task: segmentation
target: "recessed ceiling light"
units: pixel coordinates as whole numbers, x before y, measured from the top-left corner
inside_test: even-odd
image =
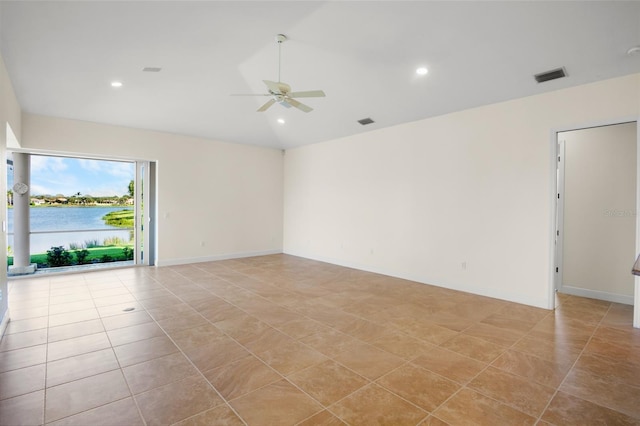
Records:
[[[278,121],[277,122],[280,124],[285,124],[285,120],[281,118],[280,118],[276,120]]]
[[[118,88],[123,86],[123,83],[119,81],[113,81],[112,83],[111,81],[111,86],[115,88]]]
[[[425,67],[420,67],[416,69],[416,74],[417,74],[422,76],[427,74],[428,73],[428,69]]]

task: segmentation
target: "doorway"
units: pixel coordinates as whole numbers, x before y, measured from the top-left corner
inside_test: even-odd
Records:
[[[628,122],[567,131],[557,133],[557,155],[556,265],[555,288],[558,292],[633,305],[635,280],[630,271],[637,255],[637,249],[638,137],[637,122]]]
[[[37,267],[24,272],[15,266],[15,257],[9,256],[9,269],[18,269],[13,275],[22,275],[43,272],[66,272],[104,267],[155,264],[155,224],[151,222],[155,217],[156,189],[155,162],[114,159],[103,159],[53,154],[34,153],[15,150],[12,155],[21,157],[19,181],[26,180],[26,190],[16,195],[10,189],[7,194],[9,207],[13,207],[13,200],[18,197],[25,207],[18,212],[9,210],[8,251],[22,254],[20,264],[31,264]],[[15,187],[14,179],[17,168],[16,163],[9,161],[7,180],[11,189]],[[13,232],[12,223],[21,223],[19,232]]]

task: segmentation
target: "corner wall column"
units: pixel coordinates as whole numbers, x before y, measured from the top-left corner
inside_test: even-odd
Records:
[[[14,179],[13,198],[14,222],[14,236],[13,247],[14,255],[13,266],[9,268],[10,275],[16,275],[33,273],[35,270],[35,265],[30,265],[30,191],[29,187],[30,183],[30,155],[25,153],[17,153],[13,152],[13,175]],[[20,193],[19,188],[20,184],[26,185],[26,192]]]

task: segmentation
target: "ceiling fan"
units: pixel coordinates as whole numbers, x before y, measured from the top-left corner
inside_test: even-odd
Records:
[[[275,39],[278,44],[279,61],[278,66],[278,82],[263,80],[267,88],[268,93],[260,94],[235,94],[231,96],[267,96],[272,98],[268,101],[257,110],[257,112],[264,112],[276,102],[287,108],[294,107],[302,111],[308,113],[314,109],[296,100],[296,98],[325,97],[325,93],[321,90],[304,91],[292,92],[290,85],[280,81],[281,55],[281,44],[288,39],[284,34],[278,34]]]

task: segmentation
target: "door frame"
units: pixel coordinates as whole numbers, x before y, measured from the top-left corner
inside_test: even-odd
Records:
[[[136,244],[134,252],[135,265],[155,266],[156,262],[155,238],[156,234],[155,224],[156,196],[155,162],[149,161],[135,161],[135,177],[134,181],[135,217],[134,225],[135,229],[135,235],[134,239]]]
[[[550,182],[551,186],[550,219],[551,226],[550,231],[549,271],[548,304],[549,309],[555,309],[555,298],[556,290],[560,285],[562,276],[561,271],[556,272],[559,266],[558,262],[562,255],[562,246],[558,244],[559,225],[563,222],[558,219],[562,205],[559,201],[558,192],[561,181],[558,157],[563,156],[562,147],[558,141],[558,133],[634,122],[636,123],[636,149],[637,153],[636,160],[636,212],[640,212],[640,118],[635,116],[617,119],[573,125],[552,129],[550,133],[550,147],[551,159]],[[634,275],[634,305],[633,326],[640,329],[640,277]],[[640,253],[640,214],[636,214],[636,254]],[[629,267],[630,275],[633,263]]]
[[[561,292],[563,285],[563,273],[564,233],[564,197],[562,193],[564,189],[565,165],[565,141],[558,140],[560,132],[556,132],[556,141],[558,152],[556,165],[557,169],[556,204],[556,233],[554,234],[555,240],[555,254],[554,258],[555,264],[555,280],[554,291]]]
[[[157,262],[157,229],[155,220],[157,209],[157,162],[153,160],[131,158],[112,156],[103,156],[91,154],[72,152],[62,152],[46,150],[15,148],[5,149],[5,158],[7,151],[37,155],[72,158],[88,159],[106,161],[116,161],[133,163],[135,171],[134,183],[135,213],[134,229],[136,246],[134,253],[134,266],[155,266]],[[141,202],[149,208],[145,223],[148,232],[141,233],[142,222],[138,220]],[[143,255],[139,249],[141,241],[147,249]],[[147,189],[142,191],[141,182],[145,182]]]

